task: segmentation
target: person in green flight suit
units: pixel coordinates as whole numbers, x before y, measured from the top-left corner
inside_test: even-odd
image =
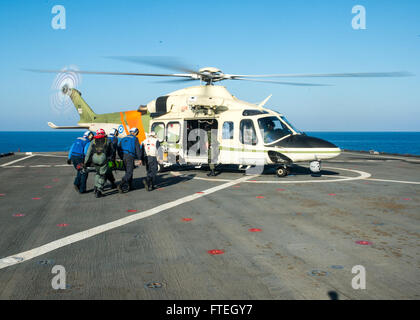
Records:
[[[208,162],[210,170],[210,172],[206,175],[209,176],[216,176],[215,168],[215,164],[217,164],[218,158],[219,148],[217,138],[217,131],[216,129],[212,129],[212,125],[208,124],[206,128],[207,134],[207,143],[208,149],[207,147],[208,157]]]
[[[111,175],[109,173],[110,169],[108,163],[112,158],[114,153],[112,144],[107,138],[104,129],[99,129],[96,133],[93,140],[89,146],[85,159],[84,163],[85,169],[90,162],[94,165],[96,172],[95,178],[94,193],[96,198],[102,197],[105,183],[107,179],[110,179]],[[114,185],[115,183],[115,179],[114,181],[109,181]]]

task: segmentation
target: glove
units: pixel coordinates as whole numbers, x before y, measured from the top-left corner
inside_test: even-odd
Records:
[[[67,159],[67,164],[70,165],[71,163],[71,159]]]

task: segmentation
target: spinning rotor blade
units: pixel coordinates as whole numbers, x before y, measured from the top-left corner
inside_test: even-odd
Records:
[[[282,78],[296,78],[303,77],[301,78],[310,77],[320,77],[341,78],[350,77],[363,78],[386,77],[404,77],[413,76],[415,75],[408,72],[400,71],[402,72],[373,72],[351,73],[343,73],[321,74],[282,74],[260,75],[225,75],[231,79],[240,78],[275,78],[273,77]]]
[[[140,76],[147,76],[168,77],[178,77],[191,78],[195,76],[194,74],[169,74],[141,73],[119,72],[112,72],[90,71],[68,70],[64,71],[60,70],[54,70],[34,69],[25,69],[25,70],[34,72],[49,73],[62,73],[71,72],[81,74],[88,74],[109,75],[119,75]]]
[[[286,82],[270,80],[260,80],[244,78],[233,78],[228,80],[240,80],[247,81],[258,82],[271,83],[284,85],[301,86],[332,86],[328,84],[323,84],[305,83]]]
[[[190,82],[191,81],[197,80],[199,79],[188,78],[184,78],[186,79],[178,78],[180,79],[164,80],[154,81],[154,83],[168,83],[170,84]]]
[[[140,64],[149,65],[177,71],[181,71],[187,73],[196,74],[200,74],[188,66],[184,63],[180,59],[176,57],[164,56],[112,56],[107,58],[118,60],[130,62]]]

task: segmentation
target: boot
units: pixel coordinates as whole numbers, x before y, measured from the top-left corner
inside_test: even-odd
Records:
[[[144,178],[143,181],[144,186],[147,191],[149,191],[149,178]]]
[[[152,183],[151,178],[148,177],[147,180],[147,191],[152,191],[153,187]]]
[[[122,187],[122,183],[120,183],[117,187],[118,192],[121,194],[123,193]]]
[[[216,176],[215,171],[213,168],[207,175],[208,176]]]
[[[95,197],[98,198],[100,198],[102,195],[102,193],[98,188],[95,193]]]
[[[111,189],[113,189],[117,188],[117,186],[114,180],[112,183],[111,181]]]

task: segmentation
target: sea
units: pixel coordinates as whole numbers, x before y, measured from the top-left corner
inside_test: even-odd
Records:
[[[307,135],[317,137],[329,141],[333,143],[342,149],[360,151],[374,151],[395,154],[403,154],[416,155],[420,156],[420,132],[306,132]],[[0,132],[0,153],[19,152],[40,152],[63,151],[68,151],[71,145],[75,139],[83,134],[83,131],[36,131],[32,132],[26,131]]]

